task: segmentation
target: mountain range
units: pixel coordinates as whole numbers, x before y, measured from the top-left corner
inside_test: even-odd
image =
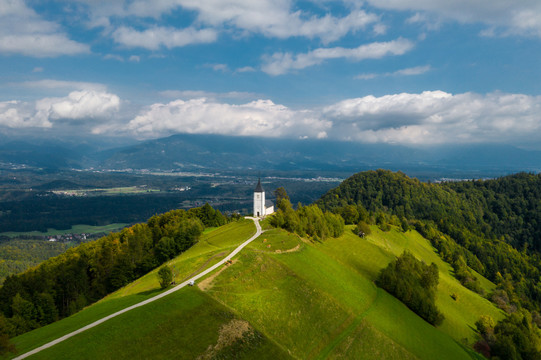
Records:
[[[237,137],[214,135],[179,134],[164,138],[136,142],[123,139],[99,138],[62,140],[54,139],[0,139],[0,161],[3,165],[35,167],[53,169],[99,169],[120,170],[133,169],[190,171],[263,170],[302,170],[355,172],[368,169],[383,168],[413,172],[426,171],[446,176],[489,177],[520,171],[541,172],[541,151],[522,149],[507,145],[487,144],[420,147],[409,147],[400,145],[368,144],[322,140],[283,139],[252,137]]]

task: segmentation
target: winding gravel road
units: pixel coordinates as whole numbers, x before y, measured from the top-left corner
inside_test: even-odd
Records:
[[[19,356],[13,359],[16,360],[23,359],[55,345],[76,335],[105,322],[108,320],[134,309],[140,307],[164,297],[179,290],[187,285],[192,281],[195,281],[211,272],[228,261],[241,251],[247,245],[258,237],[262,232],[258,218],[246,217],[248,219],[252,219],[256,227],[256,232],[252,237],[241,244],[225,258],[211,267],[198,274],[178,285],[160,294],[136,304],[114,313],[96,321],[90,324],[43,345]]]

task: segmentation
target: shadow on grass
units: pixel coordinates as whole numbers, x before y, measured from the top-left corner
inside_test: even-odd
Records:
[[[156,295],[163,291],[162,290],[161,288],[155,288],[153,289],[137,293],[136,295],[145,296]],[[166,290],[165,288],[164,290]]]

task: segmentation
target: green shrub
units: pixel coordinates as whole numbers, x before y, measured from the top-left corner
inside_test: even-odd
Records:
[[[173,274],[171,269],[169,266],[165,265],[164,266],[160,268],[157,274],[161,288],[164,289],[168,287],[171,283],[173,278]]]
[[[361,237],[372,234],[371,233],[371,229],[369,225],[364,221],[359,221],[355,230],[355,233]]]

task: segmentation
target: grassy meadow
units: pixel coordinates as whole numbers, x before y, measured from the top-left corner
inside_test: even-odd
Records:
[[[467,359],[479,357],[468,348],[475,340],[474,324],[480,315],[490,315],[497,320],[504,315],[487,300],[461,286],[452,276],[452,268],[438,257],[428,241],[412,230],[404,234],[393,228],[389,233],[372,226],[372,234],[362,240],[348,228],[342,237],[321,242],[311,242],[280,229],[269,229],[250,244],[229,264],[199,280],[197,286],[184,288],[162,299],[124,314],[38,354],[32,358],[106,359],[139,358],[258,358],[332,359],[337,358],[382,359]],[[443,324],[436,328],[424,321],[400,302],[373,283],[380,270],[405,249],[427,263],[435,262],[441,272],[436,303],[445,317]],[[70,317],[12,339],[20,354],[128,306],[160,293],[156,270]],[[170,262],[177,284],[216,263],[256,231],[252,220],[242,220],[222,227],[207,230],[196,245]],[[489,291],[494,285],[482,278],[483,287]],[[450,294],[458,295],[455,301]]]

